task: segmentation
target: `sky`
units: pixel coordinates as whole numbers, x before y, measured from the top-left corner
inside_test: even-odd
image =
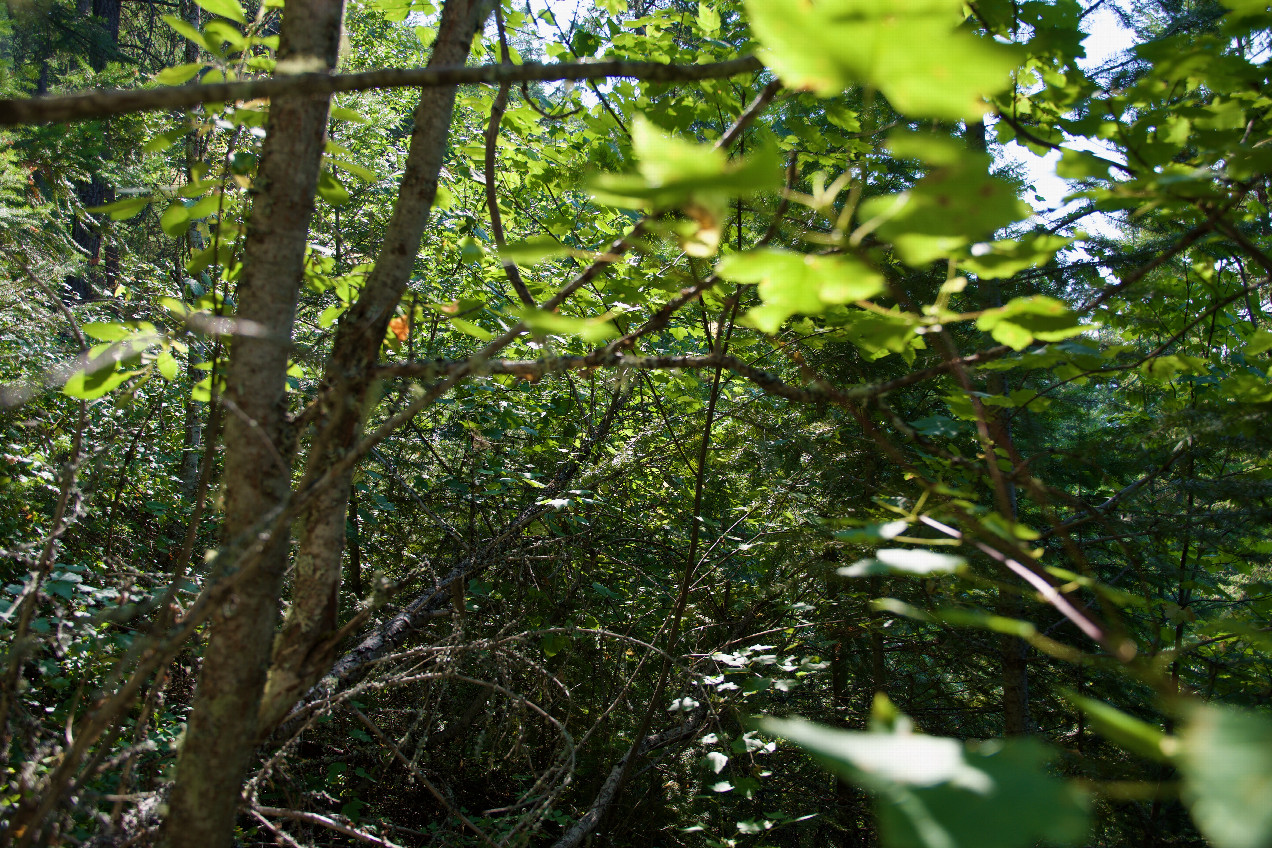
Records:
[[[1102,7],[1089,15],[1083,22],[1083,30],[1090,34],[1083,42],[1087,56],[1079,63],[1086,71],[1102,65],[1134,44],[1134,33],[1124,28],[1115,14],[1106,7]],[[1063,199],[1069,191],[1068,184],[1054,173],[1059,153],[1053,152],[1044,157],[1037,156],[1014,142],[1006,146],[1004,153],[1009,159],[1024,165],[1029,179],[1033,183],[1040,198],[1032,203],[1039,211],[1059,209],[1064,206]],[[1095,145],[1076,143],[1072,147],[1080,149],[1089,149],[1107,156],[1109,152],[1101,150]]]

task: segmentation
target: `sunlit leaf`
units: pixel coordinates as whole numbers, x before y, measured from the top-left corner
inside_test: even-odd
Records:
[[[164,232],[171,237],[178,238],[185,234],[189,226],[190,218],[189,208],[180,201],[174,201],[161,216],[160,225]]]
[[[913,116],[955,120],[979,118],[989,110],[983,99],[1006,89],[1019,59],[1014,49],[987,40],[960,26],[963,6],[958,0],[824,0],[815,4],[802,0],[748,0],[747,9],[752,29],[763,46],[760,56],[789,86],[810,89],[822,96],[832,96],[857,83],[876,86],[898,110]]]
[[[1086,715],[1097,732],[1129,751],[1157,761],[1165,761],[1176,748],[1177,741],[1169,737],[1158,728],[1140,719],[1134,717],[1104,702],[1089,698],[1068,690],[1063,690],[1064,697]]]
[[[536,334],[549,335],[576,336],[587,342],[598,342],[617,336],[618,332],[612,322],[605,317],[593,318],[578,318],[537,309],[521,309],[517,314],[530,330]]]
[[[540,237],[518,242],[507,244],[499,250],[500,256],[505,260],[522,264],[531,265],[559,256],[566,255],[570,252],[570,248],[559,241],[550,237]]]
[[[1000,228],[1031,215],[1032,211],[1018,196],[1012,183],[987,175],[988,158],[969,154],[964,164],[937,168],[907,192],[868,199],[861,206],[860,219],[894,244],[899,255],[908,264],[922,266],[955,253],[972,243],[992,235]]]
[[[88,208],[87,211],[94,214],[106,214],[114,220],[126,220],[135,216],[145,209],[152,201],[151,197],[129,197],[100,206]]]
[[[338,207],[343,205],[349,201],[351,195],[330,169],[323,169],[320,173],[317,185],[317,192],[320,197],[332,206]]]
[[[171,352],[166,351],[158,355],[155,361],[155,366],[163,377],[169,381],[174,381],[177,379],[179,368],[178,364]]]
[[[493,337],[491,333],[478,325],[469,321],[451,316],[450,322],[453,327],[461,332],[479,339],[483,341],[488,341]]]
[[[775,334],[786,319],[795,314],[819,315],[829,306],[873,298],[885,291],[883,276],[858,259],[841,256],[820,256],[775,249],[763,249],[727,256],[717,265],[717,273],[726,279],[744,283],[756,283],[763,304],[750,310],[746,319],[763,332]]]
[[[1024,848],[1040,842],[1053,845],[1077,845],[1086,837],[1088,818],[1086,799],[1080,791],[1048,773],[1045,766],[1050,754],[1044,745],[1032,739],[995,740],[978,743],[907,733],[863,733],[832,729],[800,720],[762,719],[756,723],[764,731],[794,742],[836,773],[876,794],[882,843],[889,848]]]
[[[1013,299],[1004,306],[986,311],[977,319],[977,327],[984,331],[989,331],[996,340],[1017,350],[1022,350],[1035,340],[1048,341],[1059,341],[1091,329],[1090,325],[1083,325],[1077,315],[1061,302],[1052,298],[1040,295]]]
[[[214,14],[242,23],[246,22],[244,9],[237,0],[194,0],[200,7]]]
[[[206,66],[202,63],[190,63],[166,68],[155,75],[156,81],[164,85],[182,85],[195,77]]]
[[[966,559],[960,556],[919,549],[880,549],[873,558],[860,560],[852,565],[839,568],[837,574],[847,577],[856,577],[882,575],[927,576],[935,574],[951,574],[966,566]]]
[[[632,126],[633,151],[637,160],[637,172],[633,174],[608,174],[597,177],[591,184],[592,193],[599,202],[620,207],[662,210],[677,208],[696,200],[701,204],[712,198],[736,196],[777,188],[781,179],[781,160],[775,148],[765,145],[743,158],[731,161],[725,152],[709,144],[700,144],[682,139],[664,132],[651,122],[638,115]]]

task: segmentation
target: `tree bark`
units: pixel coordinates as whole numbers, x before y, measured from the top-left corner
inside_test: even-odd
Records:
[[[225,394],[227,408],[225,472],[226,483],[224,533],[227,540],[240,536],[289,495],[291,471],[287,462],[290,425],[286,413],[285,379],[308,230],[327,125],[329,97],[321,95],[281,98],[272,102],[245,247],[244,271],[239,288],[239,320],[254,322],[250,332],[237,335],[232,342]],[[257,713],[266,673],[288,549],[286,533],[269,540],[255,569],[240,578],[230,600],[214,615],[195,700],[179,757],[163,842],[170,848],[218,848],[231,844],[243,777],[255,745]],[[318,59],[328,70],[336,64],[343,9],[342,0],[291,0],[284,16],[278,54],[280,62]]]

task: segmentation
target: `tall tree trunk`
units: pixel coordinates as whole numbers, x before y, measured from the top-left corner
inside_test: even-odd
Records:
[[[1000,666],[1002,683],[1002,704],[1005,734],[1009,736],[1022,735],[1028,732],[1028,687],[1027,644],[1017,636],[1001,635],[999,641]],[[1009,423],[996,408],[983,408],[988,437],[986,463],[998,462],[993,449],[1002,448],[1018,468],[1022,462],[1014,446]],[[997,505],[1005,520],[1016,520],[1017,496],[1015,484],[1008,478],[1001,481],[1001,488],[995,493]],[[966,123],[966,140],[969,148],[979,154],[987,154],[986,126],[980,120]],[[998,615],[1008,618],[1018,618],[1022,612],[1021,600],[1010,592],[1000,590],[996,611]],[[996,279],[985,280],[982,309],[1002,306],[1002,295]],[[987,390],[992,395],[1005,394],[1007,386],[1001,372],[993,372],[987,382]]]
[[[286,498],[290,489],[290,426],[286,412],[285,379],[308,230],[327,126],[329,97],[300,95],[272,101],[245,248],[244,269],[239,288],[238,318],[256,323],[255,332],[234,337],[226,379],[225,402],[234,413],[226,418],[224,537],[239,538]],[[240,577],[232,596],[215,615],[177,770],[163,840],[169,848],[217,848],[231,844],[243,777],[255,744],[257,712],[265,680],[289,541],[285,532],[268,540],[254,569]],[[343,0],[291,0],[283,19],[278,55],[280,62],[319,60],[327,69],[335,68],[343,11]]]
[[[410,279],[436,192],[449,134],[456,93],[454,86],[423,89],[415,113],[406,171],[377,262],[359,299],[339,326],[324,378],[333,398],[315,436],[305,482],[317,480],[353,445],[361,429],[371,386],[370,371],[377,362],[387,327]],[[351,468],[319,493],[304,514],[295,570],[293,597],[284,626],[276,641],[265,698],[261,706],[261,732],[269,730],[332,665],[338,645],[334,638],[348,503],[353,472]],[[446,0],[429,66],[463,65],[474,38],[491,5],[485,0]]]
[[[202,420],[200,406],[191,396],[187,396],[184,409],[181,479],[181,491],[185,502],[191,502],[195,496],[200,470],[201,460],[199,450],[202,440]],[[194,169],[199,157],[199,137],[191,132],[184,139],[185,173],[187,184],[194,181]],[[182,0],[180,7],[182,18],[197,30],[201,28],[200,7],[191,0]],[[191,230],[180,246],[176,272],[179,285],[186,272],[184,261],[190,253],[194,234]],[[185,63],[192,63],[198,60],[199,47],[192,41],[186,38],[183,57]],[[187,365],[187,375],[193,384],[202,379],[202,372],[195,367],[195,358],[192,350]]]
[[[88,256],[88,269],[84,275],[68,275],[64,284],[69,295],[79,302],[96,299],[99,286],[113,292],[118,270],[118,249],[107,241],[103,251],[103,238],[100,228],[76,217],[72,225],[72,239]],[[121,0],[82,0],[76,7],[81,14],[91,15],[93,26],[90,30],[89,65],[96,71],[101,71],[117,53],[121,16]],[[79,201],[85,207],[100,206],[115,200],[114,191],[98,173],[93,173],[89,181],[77,183],[76,190]],[[103,124],[102,150],[107,149],[108,124]],[[42,89],[47,87],[42,68]]]

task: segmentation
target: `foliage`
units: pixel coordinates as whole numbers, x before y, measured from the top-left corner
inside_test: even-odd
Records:
[[[255,732],[228,741],[246,765],[193,764],[228,776],[239,812],[223,844],[583,844],[986,846],[1126,844],[1272,845],[1269,439],[1268,10],[1252,2],[1114,5],[1136,46],[1102,68],[1083,60],[1083,26],[1096,7],[1062,2],[600,0],[502,5],[463,47],[471,64],[654,62],[605,77],[457,86],[452,118],[429,152],[429,91],[378,81],[333,95],[307,198],[278,215],[302,222],[293,275],[251,283],[268,159],[297,133],[277,116],[288,95],[7,128],[0,156],[0,452],[2,845],[182,841],[183,822],[165,806],[210,702],[197,681],[252,602],[280,617],[268,674],[240,693],[262,706]],[[278,52],[318,0],[73,6],[50,0],[11,7],[0,21],[3,96],[143,86],[179,95],[205,84],[323,71]],[[442,21],[468,0],[360,0],[347,6],[337,75],[417,67],[458,37]],[[277,425],[245,411],[237,372],[267,343],[279,344]],[[1053,155],[1072,192],[1060,209],[1034,208],[1017,150]],[[225,472],[253,448],[280,486]],[[252,312],[253,285],[276,287],[289,314]],[[265,507],[243,533],[232,506],[251,487]],[[754,52],[760,63],[702,78],[702,67]],[[256,589],[274,548],[282,591]]]

